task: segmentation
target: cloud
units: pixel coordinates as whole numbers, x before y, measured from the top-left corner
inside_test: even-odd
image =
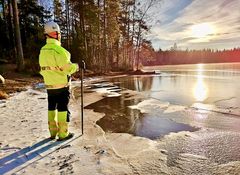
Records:
[[[196,47],[195,49],[201,48],[205,45],[214,49],[215,47],[224,48],[224,44],[228,48],[231,44],[233,48],[234,47],[239,47],[240,45],[236,40],[240,40],[240,34],[239,30],[240,26],[240,0],[200,0],[191,0],[191,3],[187,0],[181,0],[184,5],[179,5],[180,0],[169,0],[161,6],[160,10],[156,11],[156,17],[155,21],[162,21],[152,27],[151,31],[151,35],[155,35],[153,42],[158,41],[152,44],[157,48],[161,47],[162,48],[167,49],[174,44],[169,42],[176,42],[180,45],[187,47]],[[197,41],[192,45],[191,26],[195,24],[199,24],[202,23],[208,23],[215,27],[215,33],[207,36],[209,38],[205,40],[206,42],[199,42],[199,47]],[[218,45],[214,45],[213,41],[218,41]],[[164,44],[159,46],[158,44]]]
[[[191,41],[197,38],[194,37],[187,37],[189,38],[184,38],[178,41],[180,42],[184,42]]]
[[[229,35],[231,33],[226,33],[228,32],[224,33],[220,33],[208,34],[208,36],[220,36]]]
[[[219,7],[222,8],[224,8],[230,4],[235,2],[237,0],[226,0],[223,2],[222,3]]]

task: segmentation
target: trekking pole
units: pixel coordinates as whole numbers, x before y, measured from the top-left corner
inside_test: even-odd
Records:
[[[83,102],[83,81],[84,71],[86,67],[84,60],[82,60],[81,63],[81,113],[82,127],[82,136],[83,134],[83,107],[84,109]]]

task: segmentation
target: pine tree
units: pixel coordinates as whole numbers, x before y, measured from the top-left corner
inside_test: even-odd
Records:
[[[22,45],[25,58],[27,65],[26,65],[28,69],[35,71],[37,71],[38,59],[39,51],[45,42],[45,38],[43,32],[43,27],[44,23],[49,17],[49,12],[45,10],[42,6],[38,5],[38,1],[36,0],[20,0],[18,5],[19,13],[19,18],[22,40]]]
[[[18,11],[17,0],[12,0],[13,11],[14,19],[14,24],[16,40],[17,48],[17,67],[18,71],[23,71],[25,66],[24,63],[23,51],[22,46],[21,36],[20,31],[19,20]]]

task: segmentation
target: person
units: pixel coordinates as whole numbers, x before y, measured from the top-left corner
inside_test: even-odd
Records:
[[[61,45],[61,34],[60,29],[58,24],[52,21],[48,22],[44,25],[44,33],[46,37],[46,45],[42,47],[40,53],[39,57],[40,73],[43,77],[45,85],[47,90],[48,100],[48,124],[50,135],[50,139],[55,139],[58,135],[58,141],[66,140],[71,138],[75,135],[69,131],[68,127],[70,120],[70,113],[68,107],[70,96],[69,87],[70,75],[78,71],[79,67],[77,63],[72,63],[70,60],[70,53],[65,49]]]

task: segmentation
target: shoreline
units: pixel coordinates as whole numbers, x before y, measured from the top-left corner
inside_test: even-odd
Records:
[[[223,164],[216,164],[211,162],[209,158],[191,153],[188,154],[179,152],[172,146],[180,143],[201,142],[201,137],[206,131],[209,135],[218,136],[218,131],[210,130],[203,130],[192,133],[188,132],[171,133],[158,140],[151,140],[146,138],[134,136],[126,133],[110,133],[104,132],[102,128],[95,123],[105,115],[102,113],[98,113],[88,109],[84,109],[84,135],[71,142],[61,149],[54,151],[56,147],[51,143],[49,148],[43,146],[36,151],[36,155],[33,154],[32,146],[39,143],[48,137],[47,120],[47,108],[46,93],[28,89],[29,90],[14,94],[0,107],[1,127],[4,128],[0,133],[2,137],[0,141],[0,172],[10,165],[16,168],[7,170],[7,174],[89,174],[116,174],[120,175],[125,174],[138,174],[142,175],[149,174],[162,174],[173,175],[197,173],[200,169],[203,174],[213,174],[216,172],[221,175],[225,175],[227,171],[239,172],[240,162],[236,161]],[[70,109],[72,113],[72,120],[70,123],[70,131],[80,134],[80,98],[70,100]],[[84,107],[104,98],[101,93],[93,92],[84,94]],[[238,133],[228,132],[228,136],[240,138]],[[179,157],[175,159],[171,160],[173,152],[176,152]],[[12,154],[11,162],[2,162]],[[16,152],[21,153],[26,147],[30,150],[21,154],[16,154]],[[171,166],[171,161],[175,163]],[[186,149],[187,145],[182,148]]]

